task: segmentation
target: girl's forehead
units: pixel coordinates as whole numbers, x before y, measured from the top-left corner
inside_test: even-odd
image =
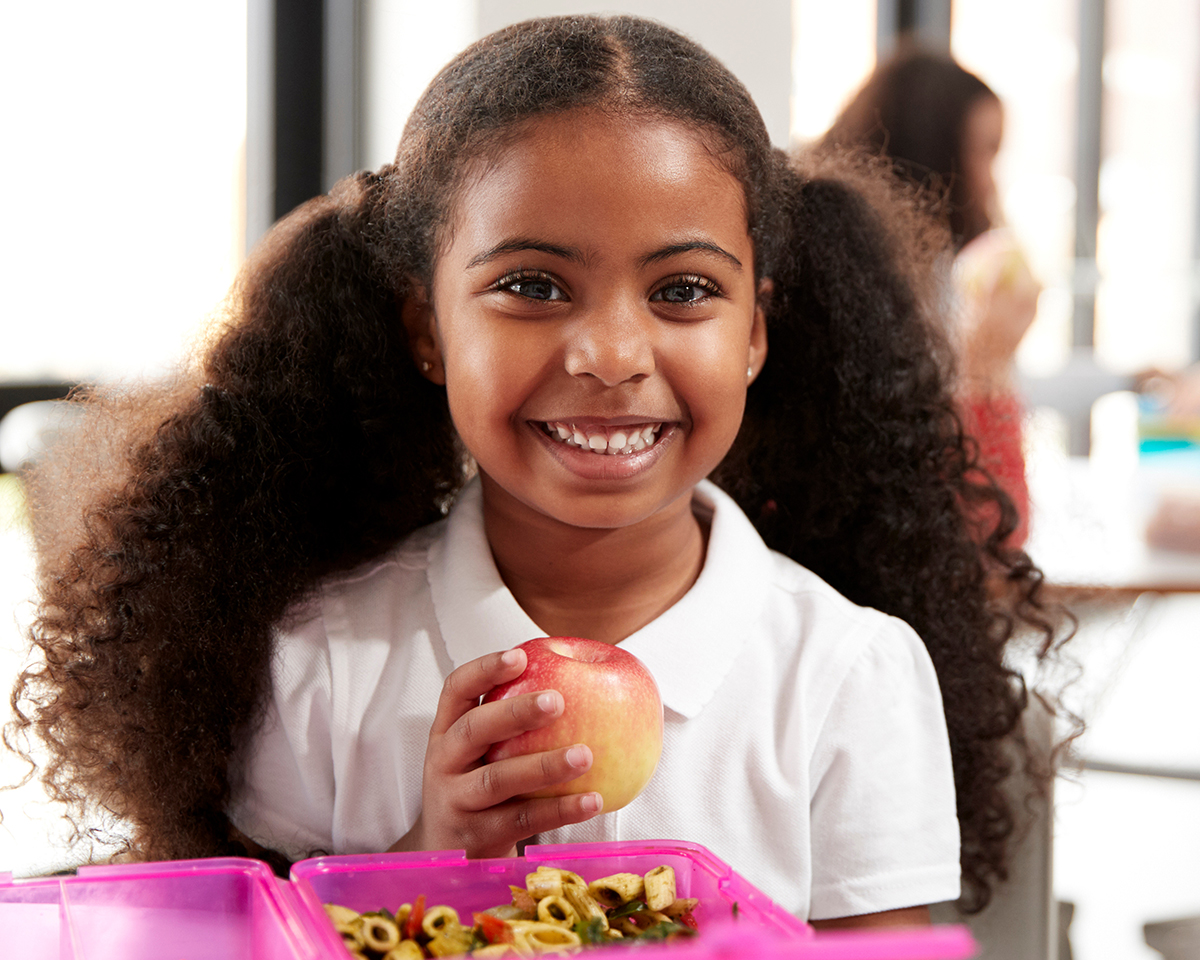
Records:
[[[729,153],[716,147],[716,135],[680,120],[642,113],[624,113],[598,108],[577,108],[529,119],[511,127],[464,167],[450,223],[460,223],[484,197],[499,191],[526,192],[534,188],[549,201],[570,202],[573,194],[598,183],[626,189],[638,186],[657,191],[702,191],[705,204],[723,199],[736,205],[746,217],[746,188],[732,172]]]

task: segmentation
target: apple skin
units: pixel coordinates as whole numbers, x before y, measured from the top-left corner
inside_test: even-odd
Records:
[[[483,699],[484,703],[544,690],[557,690],[564,698],[564,712],[554,723],[493,745],[484,756],[486,762],[566,747],[578,743],[586,744],[593,753],[593,764],[587,772],[573,780],[531,793],[528,797],[553,797],[595,791],[603,797],[603,813],[618,810],[634,799],[651,779],[662,753],[663,709],[658,688],[651,673],[638,658],[617,646],[593,640],[569,637],[542,637],[525,642],[518,647],[527,653],[527,667],[517,678],[494,688]]]

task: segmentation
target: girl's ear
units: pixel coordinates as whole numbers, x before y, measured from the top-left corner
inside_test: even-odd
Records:
[[[423,285],[413,282],[401,306],[401,319],[406,331],[410,351],[422,376],[436,384],[445,385],[445,373],[432,304]]]
[[[768,278],[763,278],[759,282],[749,344],[747,375],[747,384],[752,383],[757,377],[765,362],[767,351],[767,328],[766,319],[767,307],[773,294],[773,281]]]

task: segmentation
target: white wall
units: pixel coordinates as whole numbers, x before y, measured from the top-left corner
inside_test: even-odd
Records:
[[[695,39],[721,60],[746,84],[763,114],[773,142],[785,147],[789,139],[792,47],[792,0],[745,0],[731,17],[731,4],[717,0],[644,0],[640,3],[613,3],[602,5],[574,0],[427,0],[364,0],[364,160],[373,169],[392,159],[407,116],[416,99],[438,70],[468,43],[507,24],[532,17],[576,13],[631,13],[657,19]]]
[[[746,85],[762,113],[773,142],[782,147],[789,143],[792,39],[792,0],[748,0],[734,5],[725,0],[642,0],[636,3],[607,2],[598,4],[584,0],[478,0],[478,25],[480,36],[519,20],[540,16],[589,13],[628,13],[655,19],[691,37],[718,58]]]
[[[407,116],[421,93],[441,67],[477,37],[476,0],[363,0],[363,145],[365,166],[373,170],[392,160]]]

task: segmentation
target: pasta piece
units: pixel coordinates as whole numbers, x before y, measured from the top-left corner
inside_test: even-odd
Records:
[[[335,924],[335,928],[339,934],[347,950],[352,953],[360,951],[365,947],[365,941],[362,934],[362,918],[357,916],[353,921]]]
[[[366,947],[379,952],[386,952],[398,946],[401,941],[400,927],[392,920],[378,914],[370,914],[363,917],[361,928],[361,935]]]
[[[540,866],[536,871],[526,875],[526,890],[537,902],[548,896],[563,896],[563,880],[560,871]]]
[[[573,908],[580,920],[586,922],[594,918],[599,919],[604,929],[608,928],[609,924],[606,911],[601,907],[588,891],[584,885],[569,884],[564,889],[564,897]]]
[[[402,940],[383,955],[383,960],[425,960],[425,950],[421,950],[421,944],[413,940]]]
[[[340,905],[331,903],[323,904],[326,913],[329,917],[336,927],[339,923],[349,925],[359,918],[359,913],[347,907]]]
[[[654,868],[644,876],[645,890],[645,901],[649,910],[660,911],[671,904],[676,900],[676,889],[675,874],[673,868],[664,865]]]
[[[535,921],[513,921],[515,942],[517,946],[526,945],[535,955],[550,952],[561,952],[582,946],[580,938],[574,931],[552,924]]]
[[[409,939],[405,939],[385,954],[382,960],[424,960],[424,953],[421,947],[416,941]]]
[[[696,898],[678,898],[672,903],[661,911],[668,917],[672,919],[676,919],[685,914],[694,911],[700,901]]]
[[[519,956],[514,945],[502,943],[496,943],[472,950],[472,956],[478,958],[485,958],[485,960],[492,960],[508,956]]]
[[[512,904],[507,904],[489,908],[481,912],[505,921],[515,919],[533,919],[537,909],[537,903],[530,898],[530,907],[526,910]],[[523,894],[528,892],[522,890]]]
[[[542,922],[550,923],[573,929],[580,918],[578,913],[568,900],[561,896],[548,896],[541,899],[537,905],[537,919]]]
[[[643,877],[632,873],[619,873],[591,882],[587,887],[589,894],[601,905],[610,909],[644,896],[645,885]]]
[[[426,910],[420,926],[428,936],[435,937],[441,934],[450,934],[453,930],[462,929],[457,911],[448,906],[436,906]]]
[[[426,947],[429,953],[435,957],[453,956],[465,954],[469,952],[474,941],[472,931],[456,923],[452,926],[447,925],[439,932],[431,937]]]

